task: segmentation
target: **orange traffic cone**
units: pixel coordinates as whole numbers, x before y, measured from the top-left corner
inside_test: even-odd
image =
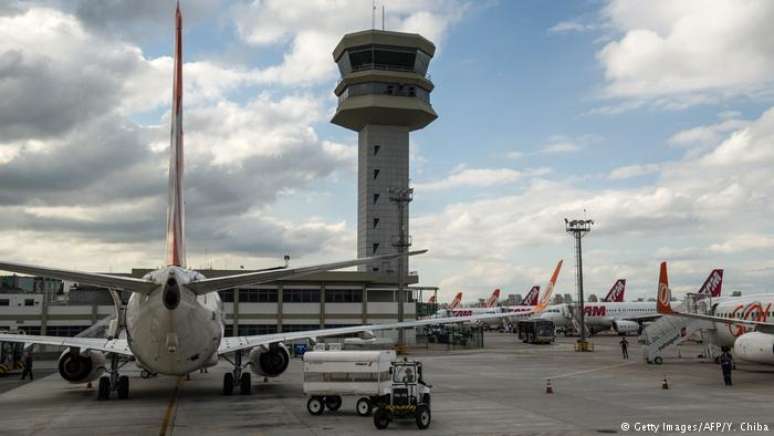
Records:
[[[662,385],[662,389],[667,390],[669,389],[669,386],[668,381],[666,376],[665,375],[663,381]]]
[[[550,379],[547,379],[546,389],[546,393],[549,394],[553,394],[554,392],[552,384]]]

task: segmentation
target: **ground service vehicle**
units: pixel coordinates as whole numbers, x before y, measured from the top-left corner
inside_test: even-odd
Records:
[[[23,343],[5,342],[0,342],[0,376],[6,375],[17,372],[22,369],[22,357],[24,345]]]
[[[542,319],[533,319],[529,320],[523,320],[518,322],[518,333],[519,337],[523,342],[532,344],[551,343],[555,341],[555,326],[553,321]]]
[[[342,406],[342,396],[354,396],[359,397],[356,404],[356,412],[362,416],[370,415],[376,399],[390,393],[391,380],[390,375],[392,363],[396,358],[395,351],[312,351],[304,353],[304,393],[309,396],[306,408],[311,415],[321,415],[326,408],[331,411],[337,411]]]
[[[404,360],[394,362],[390,368],[391,380],[387,393],[376,399],[376,409],[374,413],[374,424],[377,429],[386,429],[391,421],[396,418],[409,419],[414,419],[419,429],[423,430],[429,427],[431,420],[430,401],[431,403],[430,385],[425,384],[422,378],[422,366],[420,362]]]

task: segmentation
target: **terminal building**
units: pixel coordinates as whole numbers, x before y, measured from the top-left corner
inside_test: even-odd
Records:
[[[429,63],[435,51],[435,46],[421,35],[377,30],[370,30],[345,35],[332,53],[343,77],[334,90],[339,102],[332,123],[358,132],[358,165],[357,188],[358,195],[357,256],[362,257],[395,253],[410,246],[408,208],[399,206],[401,196],[404,207],[410,201],[409,172],[409,133],[426,126],[437,117],[429,101],[433,86],[427,75]],[[434,312],[435,306],[422,303],[422,289],[415,286],[419,280],[406,261],[401,266],[396,262],[365,266],[356,271],[335,271],[248,287],[221,291],[226,317],[226,335],[249,335],[411,320]],[[64,283],[47,279],[10,276],[27,283],[44,283],[27,289],[12,283],[0,290],[0,330],[23,331],[29,334],[74,336],[115,311],[108,290],[75,285],[66,293]],[[249,272],[244,270],[201,270],[202,275],[212,277]],[[133,269],[129,276],[142,277],[149,269]],[[411,344],[416,336],[409,330],[404,339]],[[384,336],[397,337],[396,332],[384,332]]]

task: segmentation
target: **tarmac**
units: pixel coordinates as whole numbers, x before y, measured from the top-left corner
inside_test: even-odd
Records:
[[[423,361],[425,381],[433,385],[432,423],[429,429],[420,432],[413,421],[394,421],[386,431],[376,430],[371,419],[355,415],[353,398],[346,398],[340,411],[312,417],[306,410],[302,384],[302,361],[294,358],[286,374],[265,383],[255,375],[253,395],[221,396],[222,375],[229,367],[225,361],[205,374],[194,373],[190,381],[171,377],[139,378],[139,370],[130,364],[121,371],[132,379],[129,400],[96,401],[96,390],[67,383],[55,373],[55,362],[36,362],[36,381],[23,383],[15,376],[0,379],[0,435],[201,435],[353,435],[376,434],[477,435],[722,434],[768,434],[774,431],[774,417],[771,412],[774,368],[739,362],[732,387],[723,386],[719,365],[696,359],[702,346],[693,344],[680,347],[682,358],[668,357],[662,365],[646,365],[641,358],[636,338],[630,338],[631,361],[622,360],[617,336],[594,336],[595,352],[579,353],[573,350],[575,338],[559,338],[553,345],[526,345],[510,334],[488,333],[484,350],[412,350],[409,358]],[[554,394],[546,394],[546,379],[551,378]],[[731,426],[715,429],[714,423],[726,423]],[[670,389],[662,388],[665,376]],[[670,432],[663,424],[675,425]]]

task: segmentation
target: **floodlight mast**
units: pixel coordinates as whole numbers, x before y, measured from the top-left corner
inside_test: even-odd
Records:
[[[594,223],[592,219],[572,220],[565,218],[566,232],[571,234],[575,240],[576,262],[576,283],[579,303],[580,335],[579,343],[582,344],[580,349],[585,349],[586,337],[586,329],[584,303],[583,276],[582,263],[582,245],[581,241],[584,236],[591,231],[591,227]]]
[[[412,243],[405,221],[406,213],[409,204],[413,199],[413,188],[406,188],[390,187],[388,191],[390,195],[390,201],[396,204],[398,216],[398,233],[392,237],[392,244],[398,253],[406,254]],[[397,283],[398,322],[404,322],[404,313],[405,291],[408,273],[407,268],[407,258],[402,258],[398,260]],[[398,329],[398,345],[401,347],[405,346],[405,333],[404,329]]]

